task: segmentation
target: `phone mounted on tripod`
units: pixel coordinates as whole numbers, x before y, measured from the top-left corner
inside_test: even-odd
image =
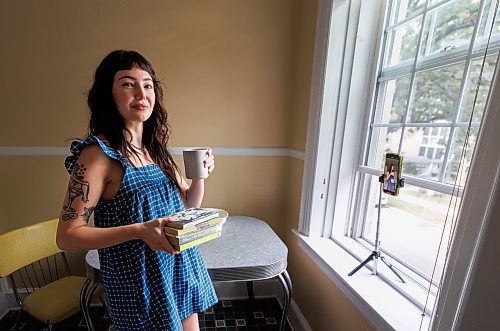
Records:
[[[403,284],[405,281],[402,277],[390,263],[386,261],[380,249],[380,227],[381,207],[382,193],[389,194],[395,196],[399,194],[399,188],[404,187],[404,178],[401,178],[402,164],[402,157],[400,154],[392,153],[387,153],[385,156],[384,169],[384,173],[379,176],[380,190],[379,194],[378,215],[376,226],[376,233],[374,249],[369,256],[348,274],[348,276],[352,276],[369,262],[374,261],[372,272],[374,275],[378,275],[377,264],[378,260],[382,261],[400,280]]]
[[[404,186],[404,181],[401,177],[403,158],[401,154],[393,153],[386,153],[384,163],[384,172],[382,176],[383,190],[384,193],[396,196],[399,194],[399,188]]]

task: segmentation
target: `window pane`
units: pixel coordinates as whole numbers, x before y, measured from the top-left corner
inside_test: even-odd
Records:
[[[384,157],[385,153],[390,152],[397,152],[399,149],[399,144],[401,136],[402,128],[375,127],[372,132],[372,139],[367,151],[368,157],[367,166],[374,167],[382,170],[383,168]]]
[[[383,99],[384,101],[383,108],[380,120],[375,119],[376,123],[401,123],[406,109],[409,92],[410,76],[406,76],[398,79],[388,81],[384,83],[385,91],[384,89],[385,94]]]
[[[486,105],[487,98],[491,83],[497,59],[497,55],[492,56],[488,56],[485,61],[480,84],[479,91],[477,91],[478,78],[479,78],[483,61],[483,58],[473,61],[470,66],[469,74],[468,74],[465,88],[465,92],[462,103],[460,116],[459,117],[459,121],[465,122],[469,121],[472,110],[474,110],[473,122],[480,122]],[[474,108],[474,101],[476,94],[478,92],[476,102]]]
[[[393,66],[405,61],[413,63],[412,61],[415,57],[417,48],[421,22],[421,16],[419,18],[405,24],[391,31],[391,43],[388,48],[388,54],[386,57],[386,65],[383,67],[388,67]]]
[[[469,135],[468,144],[464,157],[461,170],[459,174],[459,166],[462,153],[467,132],[467,128],[457,128],[455,130],[447,165],[445,172],[445,177],[444,179],[446,183],[454,184],[458,175],[457,185],[465,186],[466,176],[471,164],[472,155],[477,138],[478,128],[471,128]]]
[[[495,14],[495,9],[496,1],[490,0],[486,0],[484,13],[482,16],[476,41],[475,49],[485,45],[488,41],[489,36],[491,31],[492,35],[492,40],[496,39],[500,34],[500,10]],[[491,26],[493,23],[493,29],[491,30]]]
[[[494,22],[493,24],[494,24],[492,31],[492,36],[498,36],[500,33],[500,10],[497,10]],[[488,26],[486,26],[486,33],[489,34],[490,27]],[[494,10],[495,6],[495,2],[492,2],[492,10]]]
[[[436,149],[445,149],[449,133],[449,128],[441,128],[441,130],[437,130],[437,134],[431,136],[431,141],[428,145],[425,156],[420,156],[420,149],[424,136],[424,128],[406,128],[404,134],[401,153],[404,155],[402,173],[427,179],[438,180],[443,161],[439,158],[434,158],[434,153]]]
[[[408,266],[416,269],[430,279],[438,250],[441,236],[452,197],[448,195],[408,185],[399,190],[399,195],[395,197],[387,194],[382,194],[380,229],[380,238],[382,250],[404,262]],[[375,176],[369,176],[372,177],[369,203],[366,221],[362,236],[370,242],[375,243],[375,237],[380,187],[378,180]],[[435,274],[434,281],[439,282],[443,268],[443,264],[446,247],[442,247]],[[455,203],[458,209],[459,198],[453,197],[450,214],[452,214]],[[451,216],[448,216],[447,229],[450,229]],[[446,231],[445,242],[449,235]]]
[[[396,22],[402,20],[423,9],[425,4],[426,0],[400,0],[399,5],[399,10],[397,14],[396,15]]]
[[[429,123],[443,121],[451,122],[455,111],[459,94],[462,78],[464,68],[464,64],[459,64],[417,73],[414,82],[414,93],[410,117],[412,123]]]
[[[440,148],[439,148],[437,149],[436,150],[435,159],[441,160],[444,154],[444,149]]]
[[[434,148],[430,147],[432,148],[428,148],[427,151],[427,158],[429,159],[433,159],[434,155]]]
[[[471,41],[474,25],[477,19],[479,8],[479,0],[455,0],[438,7],[428,13],[425,24],[425,30],[420,54],[424,57],[437,53],[461,47],[468,47]]]

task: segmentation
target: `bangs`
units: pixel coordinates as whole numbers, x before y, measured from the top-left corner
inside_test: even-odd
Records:
[[[122,70],[130,70],[134,68],[138,68],[148,72],[154,79],[155,77],[155,73],[150,63],[141,55],[137,52],[133,51],[118,51],[116,58],[114,62],[116,66],[113,71],[115,72]]]
[[[116,72],[123,70],[130,70],[134,68],[139,68],[149,73],[155,82],[156,80],[156,75],[152,66],[142,55],[135,51],[127,50],[116,50],[107,55],[102,61],[96,70],[94,78],[95,85],[98,86],[104,85],[106,88],[102,90],[103,93],[107,93],[109,88],[111,88]]]

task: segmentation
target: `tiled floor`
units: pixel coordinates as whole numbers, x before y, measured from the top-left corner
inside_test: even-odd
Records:
[[[241,300],[226,300],[220,301],[214,306],[199,316],[200,329],[208,331],[239,330],[278,330],[281,317],[281,309],[276,299],[269,299]],[[80,312],[53,327],[55,331],[86,330],[86,327]],[[111,321],[104,308],[91,308],[97,331],[106,331],[110,330]],[[46,326],[36,320],[22,311],[18,329],[25,331],[39,331],[46,330]],[[17,315],[17,311],[10,311],[0,322],[0,331],[8,331],[13,330],[13,326]],[[286,330],[291,330],[288,324]]]

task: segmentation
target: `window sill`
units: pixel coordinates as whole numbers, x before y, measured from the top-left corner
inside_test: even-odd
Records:
[[[368,269],[364,268],[351,277],[347,275],[360,262],[332,240],[325,238],[311,238],[293,231],[298,238],[298,244],[305,252],[344,294],[360,311],[376,330],[427,330],[430,323],[430,318],[427,314],[422,320],[421,310],[387,283],[371,273]]]

